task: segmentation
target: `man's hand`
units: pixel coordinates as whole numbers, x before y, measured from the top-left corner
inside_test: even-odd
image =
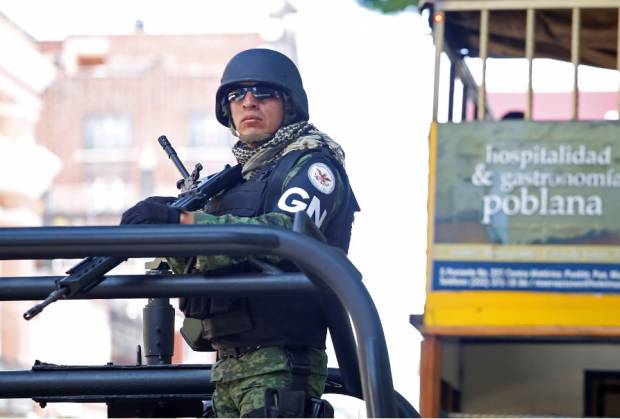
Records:
[[[194,217],[193,213],[189,212],[181,212],[180,217],[180,224],[194,224]]]
[[[177,199],[173,197],[159,197],[150,197],[138,203],[123,213],[120,224],[179,224],[181,211],[170,207],[167,204]]]

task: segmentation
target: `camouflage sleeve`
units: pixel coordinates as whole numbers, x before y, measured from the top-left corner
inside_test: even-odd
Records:
[[[195,224],[206,225],[243,224],[273,226],[288,229],[292,229],[292,218],[286,214],[276,213],[269,213],[254,217],[243,217],[231,215],[214,216],[203,211],[195,211],[194,216]],[[208,256],[197,256],[197,262],[198,268],[202,271],[212,270],[224,268],[247,260],[247,257],[236,257],[221,255],[210,255]],[[186,263],[185,259],[173,258],[168,258],[168,262],[175,273],[183,273]],[[271,262],[276,262],[276,259],[270,258]]]
[[[322,156],[312,153],[301,157],[285,177],[281,190],[281,194],[273,205],[272,211],[256,217],[245,217],[230,215],[215,216],[202,211],[193,212],[195,224],[208,225],[243,224],[273,226],[288,229],[292,229],[294,213],[305,210],[318,227],[324,230],[330,219],[336,212],[343,198],[345,189],[338,171],[333,162]],[[245,261],[248,257],[236,257],[220,255],[211,255],[197,257],[198,268],[202,271],[221,269]],[[168,262],[176,273],[182,273],[186,264],[185,260],[176,258],[168,258]],[[275,257],[265,257],[268,261],[275,263],[280,260]]]

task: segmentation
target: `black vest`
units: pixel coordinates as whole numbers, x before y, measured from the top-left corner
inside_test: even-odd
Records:
[[[342,204],[337,212],[323,229],[329,244],[341,248],[346,252],[348,251],[354,214],[359,208],[349,184],[347,175],[340,163],[333,158],[331,152],[325,148],[302,150],[292,152],[287,154],[275,164],[264,169],[261,173],[250,180],[241,182],[223,193],[212,198],[207,205],[206,210],[209,214],[218,215],[228,214],[249,217],[261,215],[271,210],[281,196],[284,179],[302,156],[313,153],[318,153],[332,161],[332,163],[337,169],[344,184],[345,190]]]
[[[243,346],[301,345],[323,348],[325,344],[327,325],[318,296],[279,295],[247,298],[211,297],[199,304],[203,313],[186,313],[189,317],[199,317],[203,319],[204,334],[216,348]],[[207,212],[214,215],[228,214],[247,217],[259,216],[274,208],[277,201],[281,196],[284,179],[298,160],[307,153],[321,153],[332,160],[340,175],[345,187],[345,197],[337,212],[323,229],[329,244],[348,250],[354,214],[359,209],[343,167],[333,159],[327,150],[313,149],[291,152],[250,180],[242,181],[233,187],[211,199],[206,208]],[[232,268],[234,272],[246,272],[254,268],[242,265]],[[291,269],[290,264],[283,264],[284,269]]]

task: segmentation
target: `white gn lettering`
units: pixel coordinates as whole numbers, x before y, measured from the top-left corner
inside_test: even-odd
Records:
[[[314,222],[319,229],[327,215],[327,210],[321,212],[320,200],[314,195],[308,204],[302,200],[310,200],[310,196],[304,189],[297,187],[293,187],[284,192],[278,202],[278,207],[284,211],[294,213],[305,210],[310,218],[314,218]]]

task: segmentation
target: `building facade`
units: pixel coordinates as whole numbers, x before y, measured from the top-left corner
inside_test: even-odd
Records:
[[[228,130],[217,123],[214,114],[214,97],[224,65],[236,51],[260,45],[259,35],[221,35],[153,36],[138,32],[128,36],[90,37],[71,37],[62,42],[42,43],[42,51],[57,63],[60,69],[58,78],[44,95],[44,110],[36,131],[55,154],[63,161],[63,166],[46,201],[45,221],[51,225],[117,224],[123,211],[144,197],[156,194],[175,195],[175,185],[180,175],[156,141],[161,134],[167,136],[190,171],[194,163],[200,161],[208,172],[214,172],[231,159],[230,147],[234,141]]]
[[[148,35],[138,30],[131,35],[96,37],[70,37],[61,42],[41,42],[41,52],[58,65],[58,77],[43,96],[44,105],[37,131],[42,140],[62,161],[63,165],[44,202],[44,216],[46,225],[118,225],[123,211],[146,197],[156,195],[177,196],[175,184],[182,177],[157,142],[159,136],[166,135],[189,171],[199,162],[204,166],[203,175],[221,170],[226,163],[232,162],[231,147],[235,140],[229,130],[215,120],[215,95],[223,69],[232,55],[241,50],[262,45],[258,34],[192,35]],[[108,301],[110,332],[109,340],[110,360],[117,364],[134,364],[136,345],[141,343],[141,311],[146,301]],[[130,260],[117,268],[114,273],[143,273],[145,260]],[[174,362],[190,361],[197,356],[182,344],[178,335]],[[58,260],[55,267],[49,266],[55,272],[71,265],[60,266]]]
[[[138,24],[133,34],[110,36],[70,36],[61,41],[37,41],[0,14],[0,44],[11,49],[0,61],[0,226],[75,226],[118,225],[123,211],[146,197],[156,195],[177,196],[176,182],[182,177],[157,142],[159,135],[166,135],[190,172],[198,161],[204,166],[202,176],[218,171],[234,160],[230,150],[235,139],[229,130],[218,123],[215,117],[215,95],[224,66],[234,54],[244,49],[261,46],[288,52],[294,39],[265,39],[257,33],[196,35],[146,35]],[[118,366],[136,364],[136,346],[142,343],[141,315],[146,300],[58,301],[30,322],[24,322],[21,314],[36,302],[0,303],[0,369],[28,369],[36,359],[61,365],[102,365],[111,361]],[[0,262],[0,275],[11,276],[60,275],[79,261],[75,260]],[[56,416],[105,416],[105,406],[54,403],[48,406],[40,414]],[[0,415],[25,416],[40,409],[30,400],[0,400]],[[211,362],[212,355],[192,352],[176,333],[174,363]],[[114,274],[143,273],[145,260],[130,260],[114,270]],[[183,318],[177,310],[177,331]]]
[[[0,12],[0,44],[3,52],[0,56],[0,227],[14,227],[37,226],[42,224],[42,199],[60,167],[60,159],[43,146],[36,135],[36,124],[39,119],[42,107],[41,93],[52,82],[57,70],[39,51],[35,40]],[[21,315],[27,304],[3,301],[0,305],[0,368],[8,369],[31,364],[29,346],[21,343],[29,340],[31,331],[17,326],[23,321]],[[0,276],[24,276],[34,274],[36,267],[32,261],[0,261]],[[0,415],[16,416],[30,409],[30,405],[17,401],[1,400],[0,405]]]

